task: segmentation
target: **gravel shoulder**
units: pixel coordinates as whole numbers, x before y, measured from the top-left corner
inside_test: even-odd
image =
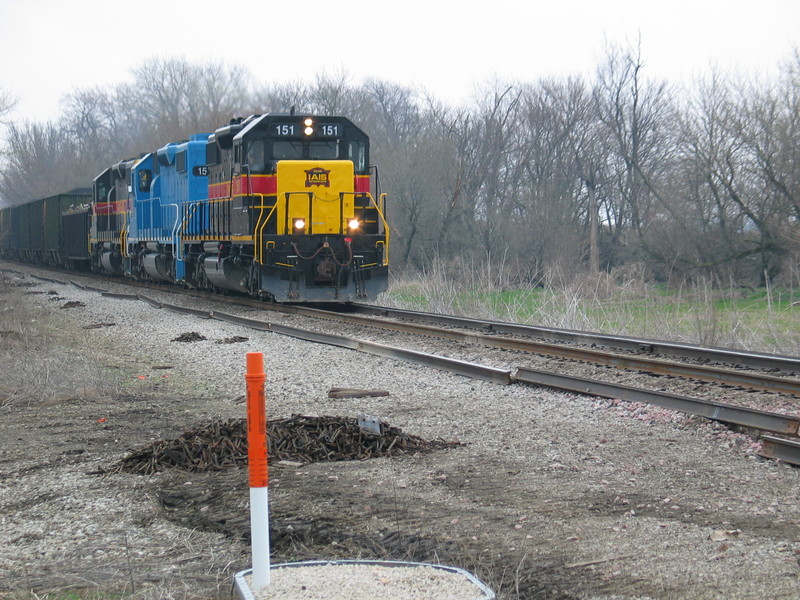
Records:
[[[725,427],[664,410],[579,397],[520,385],[499,386],[425,368],[152,308],[146,303],[108,298],[70,286],[6,276],[0,284],[0,340],[3,344],[0,393],[0,598],[63,597],[65,592],[149,598],[229,598],[233,573],[249,567],[247,475],[242,469],[200,474],[174,469],[154,475],[96,474],[138,448],[179,434],[208,420],[243,418],[245,353],[263,351],[267,373],[267,413],[272,419],[299,414],[354,416],[364,411],[421,438],[462,442],[456,447],[399,458],[270,466],[270,493],[273,561],[374,558],[448,564],[471,571],[496,591],[498,598],[619,599],[797,598],[800,548],[800,470],[755,456],[751,438]],[[329,399],[330,388],[388,390],[386,397]],[[190,331],[206,339],[185,343],[171,341]]]

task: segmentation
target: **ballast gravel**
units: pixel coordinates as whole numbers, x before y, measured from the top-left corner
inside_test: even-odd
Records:
[[[304,414],[352,416],[366,412],[419,437],[462,442],[457,448],[412,457],[270,467],[270,500],[281,538],[290,540],[275,561],[362,558],[341,553],[357,547],[367,558],[437,562],[466,569],[485,581],[501,600],[544,598],[563,600],[726,599],[800,598],[800,470],[758,457],[754,436],[697,418],[644,405],[582,397],[518,384],[500,386],[414,365],[178,313],[61,284],[5,275],[0,290],[0,316],[5,317],[0,354],[0,598],[26,598],[74,590],[139,598],[229,598],[234,574],[250,567],[247,540],[229,534],[231,523],[247,518],[246,475],[162,473],[153,477],[95,473],[148,443],[173,437],[204,420],[243,417],[245,353],[264,352],[268,419]],[[145,294],[175,304],[256,316],[254,311],[225,307],[219,302],[180,298],[166,291]],[[332,387],[387,391],[388,397],[328,398]],[[112,281],[91,284],[115,292],[136,293]],[[209,521],[224,494],[231,512]],[[25,385],[41,390],[26,402],[17,401]],[[265,312],[264,320],[293,323],[292,318]],[[436,342],[424,339],[414,348],[436,352]],[[13,379],[38,364],[25,381]],[[190,503],[177,513],[175,505],[188,497]]]

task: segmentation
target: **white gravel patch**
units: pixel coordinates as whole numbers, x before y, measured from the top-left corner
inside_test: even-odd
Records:
[[[253,590],[250,576],[245,577],[249,592],[253,594],[256,600],[373,600],[379,598],[390,598],[394,600],[415,600],[421,598],[428,600],[479,600],[486,597],[484,590],[478,587],[463,574],[455,571],[420,565],[399,565],[395,566],[366,564],[313,564],[271,569],[269,585]]]

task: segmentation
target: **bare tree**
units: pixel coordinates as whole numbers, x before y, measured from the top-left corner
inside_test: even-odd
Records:
[[[581,78],[571,78],[561,82],[557,81],[545,82],[542,87],[545,99],[552,111],[548,119],[558,129],[556,136],[565,141],[561,151],[569,154],[560,167],[566,175],[576,176],[582,183],[584,190],[586,211],[577,213],[575,217],[585,214],[588,232],[589,271],[597,274],[600,269],[600,213],[602,204],[604,214],[609,214],[608,198],[604,193],[607,186],[606,173],[608,167],[605,150],[609,145],[607,133],[597,115],[596,98]],[[578,207],[582,203],[580,198],[575,198]]]
[[[120,86],[117,91],[117,100],[123,108],[121,112],[132,117],[136,115],[150,133],[148,142],[152,148],[171,141],[184,140],[190,133],[210,132],[240,113],[250,104],[248,83],[250,79],[245,69],[238,67],[228,67],[220,63],[197,64],[181,59],[161,59],[156,57],[147,60],[133,70],[134,83]]]
[[[727,189],[734,203],[757,229],[760,235],[757,250],[761,259],[760,270],[764,277],[774,277],[781,271],[781,262],[786,255],[800,249],[800,230],[797,223],[800,218],[800,152],[797,141],[800,133],[800,79],[797,75],[800,60],[786,67],[782,81],[772,86],[756,83],[743,89],[733,125],[745,163],[740,170],[742,186],[730,185]]]
[[[113,93],[100,88],[77,91],[68,95],[62,101],[62,116],[60,120],[62,130],[73,142],[79,171],[85,174],[86,180],[89,181],[106,166],[110,157],[122,157],[128,149],[123,141],[130,138],[122,132],[118,120],[118,109]]]
[[[52,123],[41,124],[31,123],[9,124],[7,138],[8,153],[0,177],[0,194],[12,205],[33,199],[42,198],[86,184],[76,172],[74,159],[75,154],[71,139]]]
[[[609,176],[614,178],[620,201],[612,205],[615,242],[619,243],[626,226],[631,226],[637,235],[637,243],[650,254],[655,250],[649,241],[647,228],[659,219],[659,211],[668,206],[659,189],[668,171],[676,146],[674,132],[669,126],[674,120],[674,111],[670,100],[668,87],[665,82],[647,83],[643,77],[644,61],[639,46],[634,51],[610,47],[605,62],[598,71],[595,97],[598,117],[606,129],[610,145]]]
[[[11,92],[0,86],[0,124],[5,125],[9,125],[4,119],[15,107],[17,103],[17,99],[13,96]]]
[[[293,111],[300,112],[312,112],[312,105],[310,92],[307,84],[301,81],[295,81],[268,85],[257,91],[254,95],[251,113],[258,114],[271,112],[288,113]]]
[[[429,98],[427,117],[431,126],[435,127],[441,139],[438,164],[442,180],[432,199],[440,208],[435,222],[430,225],[434,231],[431,254],[437,256],[451,256],[469,246],[474,246],[477,197],[484,173],[479,165],[480,159],[476,141],[480,138],[480,127],[469,110],[449,108]]]
[[[351,84],[351,76],[344,70],[340,70],[330,75],[325,71],[320,72],[309,88],[309,94],[313,112],[330,115],[344,114],[356,115],[361,112],[363,96],[359,93],[356,87]]]
[[[419,100],[412,89],[402,86],[375,79],[368,79],[361,87],[365,100],[363,113],[359,116],[359,121],[369,130],[371,139],[381,147],[389,147],[400,144],[415,137],[423,123],[423,119]]]
[[[681,146],[678,167],[685,174],[680,194],[675,194],[675,202],[678,207],[673,224],[673,236],[665,228],[664,237],[672,237],[671,252],[663,252],[679,272],[700,267],[711,269],[719,280],[723,278],[718,266],[736,253],[737,233],[742,225],[737,224],[736,212],[719,181],[719,165],[731,164],[737,145],[725,127],[732,109],[728,86],[717,72],[708,81],[700,83],[696,94],[688,94],[681,121]]]

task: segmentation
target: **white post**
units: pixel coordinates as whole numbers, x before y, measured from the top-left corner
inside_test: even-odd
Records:
[[[247,370],[245,378],[247,383],[247,417],[251,528],[252,567],[251,588],[257,591],[270,583],[269,509],[268,504],[268,455],[265,390],[266,377],[263,365],[263,354],[259,352],[247,353]]]
[[[270,552],[269,529],[268,486],[263,487],[250,487],[251,529],[252,571],[251,587],[255,591],[270,584]]]

